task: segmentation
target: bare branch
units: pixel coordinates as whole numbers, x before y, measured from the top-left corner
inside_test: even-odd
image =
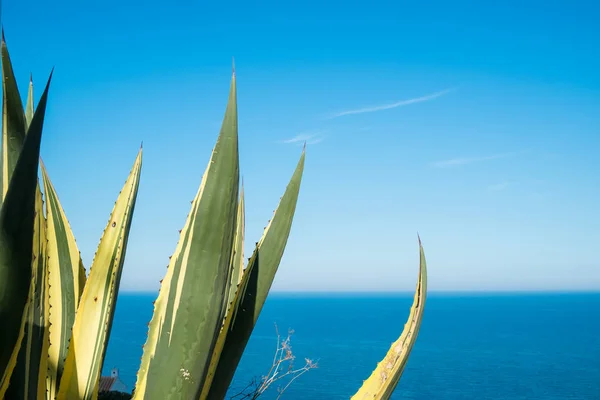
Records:
[[[291,337],[295,332],[292,330],[288,330],[288,335],[283,341],[276,324],[275,327],[277,338],[277,345],[271,366],[266,376],[263,376],[259,381],[255,378],[239,393],[230,398],[242,400],[246,399],[255,400],[268,390],[271,386],[277,382],[282,384],[285,383],[282,387],[277,388],[278,394],[277,399],[280,399],[283,394],[295,380],[310,370],[317,368],[317,363],[307,358],[306,357],[304,366],[298,368],[294,368],[294,363],[295,357],[292,351],[291,342]]]

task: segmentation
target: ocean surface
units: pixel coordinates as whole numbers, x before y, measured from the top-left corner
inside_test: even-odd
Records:
[[[441,399],[530,400],[600,400],[600,294],[447,294],[429,293],[427,300],[423,324],[406,369],[392,399],[431,400]],[[242,390],[253,378],[265,375],[271,365],[276,345],[275,323],[284,335],[289,328],[294,330],[291,343],[297,366],[303,365],[305,357],[318,361],[318,368],[311,370],[294,382],[281,398],[291,400],[350,399],[402,331],[412,300],[409,294],[273,294],[269,296],[232,384],[231,395]],[[119,297],[103,373],[107,375],[112,367],[119,368],[120,376],[130,390],[133,386],[153,309],[152,303],[157,294],[123,294]],[[276,399],[277,385],[264,395],[264,399]]]

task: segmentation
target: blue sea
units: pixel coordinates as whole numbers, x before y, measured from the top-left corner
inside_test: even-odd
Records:
[[[600,294],[444,294],[432,293],[428,295],[422,327],[404,374],[392,398],[417,400],[500,399],[522,400],[600,400]],[[255,377],[263,376],[271,365],[276,345],[275,323],[284,335],[289,328],[294,330],[291,343],[298,367],[308,358],[318,361],[318,368],[311,370],[293,383],[281,398],[291,400],[320,400],[349,399],[368,376],[402,330],[412,301],[410,294],[273,294],[269,296],[235,377],[231,393],[241,390]],[[103,371],[106,376],[112,367],[119,368],[121,378],[131,390],[134,384],[156,294],[124,294],[119,295],[114,323]],[[278,392],[274,386],[263,398],[274,399]]]

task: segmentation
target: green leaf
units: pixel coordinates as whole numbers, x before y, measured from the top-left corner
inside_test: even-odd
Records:
[[[30,76],[30,81],[29,85],[28,96],[26,104],[25,117],[26,127],[28,128],[30,124],[34,114],[34,100],[33,85],[32,76]]]
[[[47,235],[47,262],[49,290],[49,340],[48,361],[51,366],[48,370],[47,377],[48,398],[55,399],[63,371],[76,313],[85,282],[85,272],[79,251],[72,231],[63,208],[43,162],[41,162],[42,177],[46,199]]]
[[[2,72],[3,103],[2,114],[2,140],[0,158],[0,204],[2,203],[8,189],[10,181],[22,148],[26,132],[25,118],[21,99],[13,71],[12,64],[4,37],[4,33],[2,30],[1,50]]]
[[[142,165],[142,150],[140,150],[130,174],[116,202],[103,234],[78,306],[63,372],[59,385],[58,400],[93,400],[97,395],[100,375],[111,328],[132,219],[136,201]]]
[[[244,259],[244,242],[245,220],[245,212],[244,191],[243,182],[242,184],[237,212],[236,225],[236,231],[234,245],[234,250],[232,254],[232,260],[230,269],[231,271],[231,275],[229,287],[229,293],[227,305],[229,305],[233,302],[237,288],[242,278]]]
[[[223,309],[228,296],[229,270],[234,239],[236,215],[239,187],[239,168],[236,89],[234,74],[231,84],[229,99],[221,130],[198,192],[192,204],[192,208],[181,234],[175,253],[172,257],[157,300],[144,351],[133,398],[148,400],[193,399],[199,396],[208,370],[211,357],[223,320]]]
[[[275,213],[257,245],[244,274],[244,282],[240,287],[243,292],[239,303],[232,306],[233,321],[227,333],[224,346],[218,360],[208,395],[206,399],[220,400],[224,398],[261,311],[270,289],[284,252],[290,232],[298,198],[305,160],[305,151],[303,150],[300,160]]]
[[[0,211],[0,320],[2,324],[0,331],[0,398],[5,394],[14,367],[24,332],[24,324],[26,320],[26,308],[32,280],[32,263],[36,192],[38,164],[44,117],[51,74],[25,139],[22,151],[18,158],[10,184]]]
[[[23,339],[15,368],[12,375],[6,397],[10,399],[37,400],[46,398],[46,376],[48,360],[48,287],[46,255],[46,227],[43,209],[43,200],[38,184],[36,188],[35,219],[33,249],[33,277]]]

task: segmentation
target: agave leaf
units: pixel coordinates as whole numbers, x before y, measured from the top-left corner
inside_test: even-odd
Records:
[[[28,97],[26,102],[25,119],[26,127],[28,128],[30,124],[34,114],[34,101],[33,84],[32,77],[30,74],[30,80],[28,92]]]
[[[24,333],[24,326],[27,319],[27,307],[32,279],[32,267],[36,188],[39,153],[48,92],[52,74],[49,79],[36,111],[16,164],[10,184],[0,211],[0,318],[2,325],[0,332],[0,399],[3,398],[15,365]]]
[[[45,397],[45,385],[48,355],[48,285],[46,265],[46,222],[44,217],[42,196],[38,182],[36,186],[35,219],[33,245],[32,286],[31,285],[23,340],[17,360],[6,395],[9,398],[29,399],[36,400]],[[33,99],[33,85],[30,78],[27,106],[26,121],[26,129],[30,126],[34,114]]]
[[[88,400],[97,398],[98,386],[105,350],[114,313],[120,278],[125,256],[128,238],[137,195],[142,163],[142,150],[140,150],[124,187],[118,197],[102,237],[80,300],[73,327],[72,334],[57,397],[58,400]]]
[[[256,263],[251,263],[241,276],[241,280],[235,291],[233,301],[231,302],[227,313],[215,347],[212,354],[211,361],[207,378],[203,386],[199,399],[205,400],[209,394],[214,378],[216,369],[225,344],[226,339],[231,327],[231,325],[241,304],[248,287],[255,293],[257,278],[256,268]]]
[[[229,295],[227,305],[229,305],[233,302],[237,289],[242,277],[244,260],[244,240],[245,218],[244,188],[242,184],[238,205],[236,221],[236,229],[234,245],[234,249],[232,255],[232,260],[230,269],[231,271],[231,277],[229,287]]]
[[[239,188],[239,168],[235,74],[232,79],[228,103],[221,130],[199,189],[171,260],[157,299],[144,351],[133,398],[147,400],[158,399],[162,400],[194,398],[198,397],[208,370],[211,355],[223,321],[222,310],[228,296],[229,272],[235,232],[236,211]]]
[[[226,313],[211,359],[206,381],[203,386],[200,398],[202,399],[206,398],[212,382],[219,357],[222,351],[229,328],[233,319],[234,312],[240,304],[245,288],[248,284],[248,279],[250,276],[250,269],[243,271],[243,251],[245,210],[244,203],[244,188],[242,182],[242,186],[238,206],[236,221],[236,234],[234,244],[234,250],[230,267],[231,273],[229,288],[229,294]]]
[[[239,304],[234,304],[230,312],[234,315],[230,326],[223,330],[224,334],[219,338],[224,341],[221,352],[213,354],[213,360],[217,365],[211,371],[206,385],[203,399],[223,399],[231,382],[244,350],[250,337],[266,299],[284,252],[290,232],[298,198],[305,160],[305,150],[303,150],[299,162],[274,215],[264,232],[254,251],[244,275],[247,280],[244,286],[240,285],[244,291],[239,300]]]
[[[15,168],[25,138],[26,130],[25,118],[21,99],[13,71],[12,64],[4,37],[4,34],[2,30],[1,50],[2,72],[3,103],[2,114],[2,141],[0,157],[0,205],[7,193],[12,174]]]
[[[33,276],[24,334],[16,366],[13,372],[8,390],[6,394],[7,398],[36,400],[45,398],[46,392],[46,376],[48,357],[48,285],[46,264],[46,227],[43,212],[43,205],[42,196],[38,184],[36,188],[34,237],[33,246]]]
[[[382,361],[378,363],[377,367],[354,396],[351,398],[354,400],[364,400],[368,399],[385,400],[389,399],[397,385],[403,372],[409,356],[417,337],[421,324],[423,316],[426,298],[427,286],[427,273],[426,262],[423,248],[419,238],[420,258],[420,268],[418,281],[413,302],[407,322],[401,335],[391,346],[388,352]]]
[[[43,162],[40,162],[46,200],[47,232],[47,253],[48,257],[47,266],[49,277],[49,344],[48,355],[50,368],[48,369],[47,380],[48,398],[54,399],[57,393],[63,370],[76,312],[85,282],[85,272],[79,251],[76,244],[75,239],[65,214]]]

